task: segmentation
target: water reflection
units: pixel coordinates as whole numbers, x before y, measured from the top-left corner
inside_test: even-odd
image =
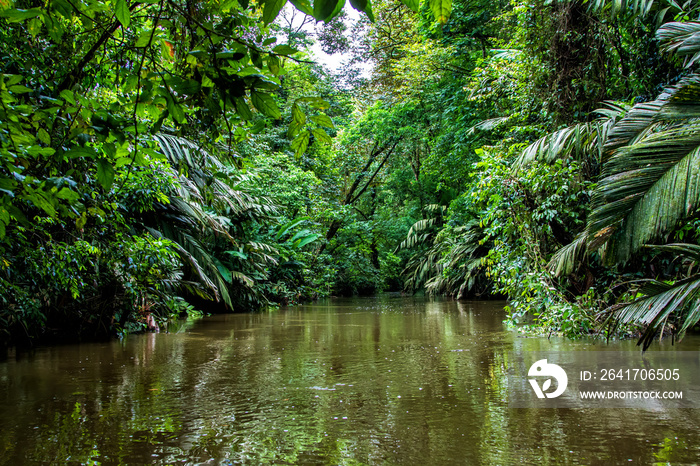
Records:
[[[36,462],[126,464],[149,463],[288,463],[355,464],[543,463],[696,462],[700,460],[700,418],[694,409],[652,413],[633,410],[554,410],[508,409],[506,399],[505,375],[510,351],[634,349],[633,341],[602,348],[600,343],[523,338],[503,329],[501,303],[434,301],[419,299],[368,298],[332,301],[265,314],[227,315],[204,319],[183,333],[134,336],[123,343],[91,344],[40,349],[31,354],[18,354],[0,365],[0,463],[9,464]]]

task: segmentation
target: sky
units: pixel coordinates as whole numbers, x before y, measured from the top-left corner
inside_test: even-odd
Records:
[[[343,61],[347,61],[351,55],[338,53],[332,55],[326,54],[321,48],[320,44],[315,43],[311,48],[315,60],[326,68],[332,71],[337,71]],[[354,22],[360,19],[360,12],[349,6],[345,7],[346,18],[345,22],[348,28],[345,34],[348,34]],[[304,14],[298,11],[288,2],[283,13],[290,17],[294,9],[293,20],[293,26],[301,24],[305,16]],[[313,32],[315,28],[315,21],[307,23],[304,27],[305,31]],[[363,74],[368,74],[370,68],[367,64],[364,68]]]

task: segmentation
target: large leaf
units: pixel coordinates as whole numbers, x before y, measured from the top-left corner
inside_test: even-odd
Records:
[[[314,14],[313,8],[309,0],[290,0],[290,1],[297,9],[310,16],[313,16]]]
[[[345,0],[314,0],[314,18],[320,21],[328,21],[338,14],[345,4]]]
[[[234,97],[234,103],[236,110],[237,114],[244,120],[250,120],[254,117],[250,108],[243,97]]]
[[[312,121],[321,126],[323,126],[330,129],[334,129],[335,128],[331,119],[325,114],[320,114],[309,117]]]
[[[97,179],[98,181],[105,191],[109,191],[114,181],[115,173],[114,168],[111,163],[104,159],[99,159],[97,162]]]
[[[429,4],[432,12],[435,18],[439,23],[444,24],[447,22],[451,14],[452,8],[452,0],[429,0]]]
[[[673,22],[662,25],[658,30],[656,34],[661,44],[661,50],[667,52],[671,52],[683,57],[687,57],[686,66],[691,67],[700,57],[700,23],[696,22],[678,23],[680,22]]]
[[[118,20],[124,28],[128,27],[130,23],[130,12],[128,2],[130,0],[116,0],[115,9],[115,14]]]
[[[639,323],[648,326],[639,342],[645,350],[650,346],[655,335],[669,317],[674,313],[681,318],[681,325],[677,332],[681,336],[689,328],[697,323],[700,319],[700,276],[695,276],[670,284],[655,281],[651,281],[646,288],[648,292],[646,296],[627,305],[615,312],[614,316],[617,321],[624,323]]]
[[[280,240],[287,232],[293,228],[304,222],[309,220],[309,217],[299,217],[283,225],[279,230],[276,235],[276,240]]]
[[[296,138],[291,142],[291,147],[294,151],[297,158],[304,154],[308,147],[309,143],[310,135],[309,131],[305,130],[298,134]]]
[[[548,269],[556,276],[566,275],[574,272],[580,263],[586,251],[587,241],[588,235],[586,230],[578,235],[571,243],[561,248],[555,252],[548,265]]]
[[[332,138],[321,128],[315,128],[311,131],[316,140],[324,144],[332,144]]]
[[[0,11],[0,18],[4,18],[8,20],[8,22],[19,22],[39,16],[43,11],[39,8],[34,8],[26,10],[20,9],[11,8]]]
[[[416,13],[418,13],[419,9],[419,0],[401,0],[403,4]]]
[[[271,94],[255,91],[251,91],[251,101],[254,107],[262,113],[267,116],[277,119],[281,118],[281,113],[274,99]]]
[[[298,50],[294,48],[287,44],[281,44],[276,46],[271,50],[275,53],[283,55],[290,55],[298,52]]]
[[[365,13],[370,21],[374,23],[375,19],[372,11],[371,0],[350,0],[350,3],[353,8],[357,10]]]
[[[558,159],[565,159],[570,157],[577,159],[584,157],[588,159],[592,159],[599,163],[603,156],[604,147],[608,140],[609,134],[619,120],[630,110],[625,104],[606,102],[604,107],[595,111],[602,117],[590,123],[577,124],[554,132],[544,136],[525,148],[513,164],[513,169],[517,170],[535,160],[546,163],[552,163]]]
[[[700,87],[697,76],[691,76],[663,93],[656,101],[636,106],[610,131],[604,150],[605,162],[601,179],[594,193],[592,201],[593,210],[588,220],[589,248],[596,248],[606,244],[604,253],[607,263],[623,262],[642,246],[676,227],[678,222],[695,212],[700,205],[700,123],[695,118],[695,112],[700,104]]]
[[[350,0],[350,3],[353,8],[361,12],[364,12],[368,5],[368,0]]]
[[[656,133],[638,143],[619,149],[604,167],[604,177],[599,183],[592,199],[594,209],[589,218],[588,228],[590,232],[589,240],[593,248],[607,241],[605,254],[608,264],[623,261],[645,244],[675,227],[678,221],[695,212],[700,204],[700,124],[697,123]]]
[[[240,283],[250,287],[254,282],[242,272],[231,270],[212,255],[210,242],[213,237],[236,243],[229,232],[230,218],[238,217],[259,221],[275,213],[274,208],[258,204],[256,200],[245,193],[232,188],[236,179],[231,173],[220,173],[227,168],[219,159],[196,144],[180,137],[159,133],[154,137],[167,159],[176,169],[172,173],[176,187],[169,197],[169,203],[160,205],[150,222],[149,231],[174,241],[180,256],[193,281],[183,282],[183,286],[201,296],[223,301],[230,309],[234,306],[229,292],[229,285]],[[247,262],[253,267],[262,268],[270,260],[256,256]]]
[[[669,4],[665,2],[659,2],[656,0],[594,0],[589,3],[591,10],[599,12],[608,11],[614,16],[621,14],[625,14],[629,12],[644,16],[650,13],[654,7],[659,8]],[[674,2],[669,2],[673,5],[678,5]]]
[[[322,236],[318,234],[309,234],[309,235],[302,237],[298,239],[293,243],[293,247],[296,249],[300,249],[309,244],[312,243],[317,240]]]
[[[262,19],[266,25],[272,23],[279,13],[286,3],[286,0],[265,0]]]
[[[604,162],[608,159],[617,149],[645,138],[667,123],[674,123],[700,117],[700,103],[697,99],[700,95],[700,75],[692,75],[682,79],[679,83],[664,90],[655,101],[637,104],[625,114],[624,118],[615,124],[608,134],[604,149]]]
[[[314,12],[314,18],[320,21],[326,21],[331,18],[340,0],[314,0],[313,4]]]

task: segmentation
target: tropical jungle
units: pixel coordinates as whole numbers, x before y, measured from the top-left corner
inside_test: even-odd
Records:
[[[678,340],[700,320],[700,76],[700,3],[693,0],[374,0],[147,0],[1,0],[0,11],[0,340],[3,345],[112,337],[158,328],[174,318],[212,313],[268,310],[331,296],[370,295],[385,291],[452,297],[507,300],[507,324],[526,334],[638,338],[645,350],[662,336]]]

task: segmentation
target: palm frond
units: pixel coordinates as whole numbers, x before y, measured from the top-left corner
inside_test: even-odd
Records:
[[[653,101],[635,105],[610,131],[605,147],[604,162],[618,149],[645,139],[655,132],[664,130],[675,124],[700,117],[699,99],[700,93],[700,75],[692,75],[683,78],[678,84],[667,88]]]
[[[276,209],[268,198],[262,197],[255,198],[235,187],[243,180],[244,176],[236,174],[215,156],[187,139],[158,132],[154,137],[161,149],[172,166],[179,170],[182,185],[178,192],[181,197],[195,198],[200,202],[208,204],[219,210],[227,210],[228,215],[245,216],[253,220],[260,220],[277,214]]]
[[[700,23],[696,22],[673,22],[662,25],[657,31],[656,36],[661,43],[660,49],[664,52],[674,53],[679,56],[686,58],[685,67],[691,67],[700,57]]]
[[[567,157],[580,152],[588,137],[591,129],[588,124],[579,124],[559,130],[544,136],[525,148],[514,162],[513,167],[516,170],[527,164],[537,160],[547,163],[551,163],[558,158]]]
[[[656,251],[669,252],[676,254],[677,256],[681,256],[689,258],[696,262],[700,263],[700,247],[699,245],[684,243],[673,243],[659,246],[650,247]]]
[[[409,230],[406,238],[399,246],[396,251],[404,249],[409,249],[427,243],[434,235],[434,228],[440,225],[442,221],[442,217],[446,211],[448,207],[438,204],[432,204],[424,207],[425,212],[435,216],[420,220],[414,223]]]
[[[201,248],[194,248],[194,254],[191,248],[186,248],[181,244],[188,242],[192,245],[192,238],[186,236],[178,238],[173,235],[164,234],[162,231],[149,227],[145,227],[155,238],[166,238],[173,241],[173,247],[177,250],[178,254],[192,274],[198,278],[197,283],[207,290],[212,293],[212,296],[205,295],[209,300],[213,296],[217,301],[219,298],[219,292],[218,288],[211,279],[207,271],[200,264],[196,257],[197,253],[201,251]]]
[[[408,262],[404,270],[406,276],[405,287],[413,291],[423,286],[428,294],[449,294],[460,298],[465,296],[474,286],[481,270],[482,260],[489,248],[480,244],[484,236],[483,230],[477,221],[470,221],[468,224],[451,231],[449,235],[438,235],[428,250],[414,254]]]
[[[692,213],[700,206],[700,122],[654,134],[642,142],[621,148],[604,167],[604,178],[600,181],[592,199],[593,210],[588,220],[589,244],[593,249],[607,241],[606,262],[611,263],[622,262],[644,245],[675,227],[679,221]]]
[[[244,273],[237,271],[230,271],[232,279],[236,279],[244,285],[249,288],[252,288],[254,285],[254,281]]]
[[[160,205],[154,217],[148,219],[149,229],[177,243],[178,252],[192,280],[198,282],[199,286],[187,282],[185,288],[201,296],[206,295],[222,301],[229,307],[233,307],[229,287],[236,280],[251,292],[254,280],[242,271],[231,270],[214,256],[219,238],[236,245],[231,233],[236,225],[246,220],[259,221],[277,215],[277,210],[270,200],[264,197],[254,197],[239,188],[240,183],[245,181],[246,176],[238,174],[215,156],[189,140],[160,132],[153,137],[173,169],[170,175],[177,180],[166,204]],[[249,243],[245,245],[248,254],[248,267],[258,275],[263,276],[266,266],[277,263],[273,256],[278,251],[261,243]],[[246,291],[242,293],[250,300],[251,294]]]
[[[473,126],[467,130],[467,134],[473,134],[476,130],[485,131],[491,131],[501,126],[510,120],[512,118],[509,116],[507,117],[498,117],[484,120]]]
[[[224,167],[217,157],[212,156],[209,152],[200,147],[196,144],[184,138],[163,133],[158,133],[153,136],[170,162],[174,167],[190,169],[195,168],[204,169],[202,168],[220,170]]]
[[[588,235],[586,230],[579,233],[571,243],[562,247],[554,253],[547,267],[551,271],[554,276],[558,276],[567,275],[574,272],[582,260],[586,252],[587,241]]]
[[[609,11],[614,16],[626,13],[631,13],[635,15],[645,16],[655,9],[659,9],[662,5],[654,0],[593,0],[590,4],[590,10],[597,12],[604,12]]]
[[[647,296],[637,300],[615,312],[614,316],[617,321],[624,323],[638,323],[648,326],[639,341],[645,351],[650,346],[659,329],[668,318],[673,314],[677,315],[681,320],[681,325],[677,333],[681,338],[688,328],[696,324],[700,318],[700,274],[680,281],[672,285],[656,281],[651,281],[646,288]]]
[[[685,77],[678,85],[666,89],[655,102],[637,105],[611,130],[604,150],[605,154],[603,172],[592,199],[593,210],[587,221],[589,249],[595,249],[606,243],[605,260],[609,263],[623,262],[642,246],[669,231],[700,206],[700,121],[695,118],[695,111],[700,107],[700,75]]]
[[[601,117],[590,123],[579,123],[546,135],[526,147],[520,154],[513,164],[513,170],[518,170],[524,166],[535,161],[551,164],[558,159],[572,158],[579,159],[583,157],[601,160],[609,132],[614,125],[629,109],[623,104],[612,102],[606,102],[604,107],[596,111]]]

